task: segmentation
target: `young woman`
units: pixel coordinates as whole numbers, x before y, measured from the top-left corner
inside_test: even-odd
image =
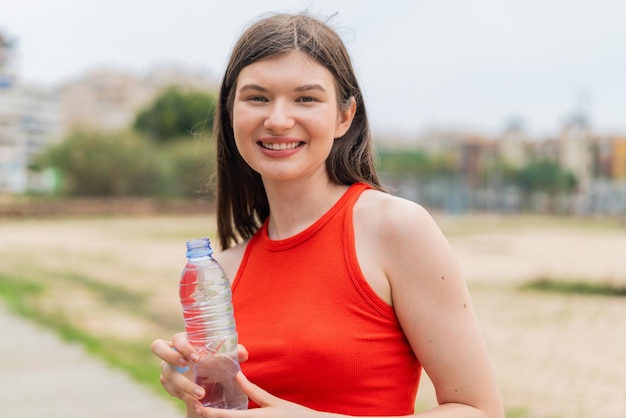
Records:
[[[181,332],[170,341],[156,340],[151,349],[162,361],[162,383],[166,390],[186,403],[189,417],[255,417],[390,416],[412,415],[422,367],[434,384],[439,406],[417,415],[425,417],[504,417],[503,410],[487,352],[461,272],[448,243],[429,214],[418,204],[384,193],[375,172],[371,139],[363,98],[345,47],[335,31],[313,17],[301,15],[274,15],[258,21],[243,34],[235,46],[222,82],[215,131],[217,139],[218,235],[224,251],[218,257],[232,281],[234,308],[239,335],[242,370],[237,379],[251,401],[249,411],[230,411],[201,407],[202,389],[174,367],[195,361],[198,357]]]

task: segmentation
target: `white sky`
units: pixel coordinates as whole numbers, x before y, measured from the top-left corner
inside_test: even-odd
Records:
[[[101,65],[141,72],[158,63],[177,63],[195,68],[205,68],[219,77],[236,36],[251,21],[264,12],[308,10],[326,15],[338,13],[332,21],[349,48],[366,97],[369,115],[375,132],[390,131],[416,134],[427,128],[468,128],[488,134],[498,134],[511,117],[519,117],[532,135],[551,135],[559,131],[566,116],[580,107],[589,114],[595,133],[626,133],[626,1],[614,0],[261,0],[0,0],[0,29],[18,41],[18,69],[21,82],[55,85],[79,76],[85,71]]]

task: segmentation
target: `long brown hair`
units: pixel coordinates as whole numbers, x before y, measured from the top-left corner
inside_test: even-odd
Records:
[[[328,69],[335,76],[340,107],[349,106],[353,97],[356,102],[356,112],[350,128],[344,136],[335,141],[325,165],[330,178],[335,183],[348,185],[358,182],[363,182],[382,190],[375,169],[371,135],[362,94],[346,48],[337,33],[323,22],[306,14],[278,14],[263,18],[255,23],[242,34],[234,47],[221,84],[214,128],[217,142],[217,214],[218,236],[222,250],[251,237],[269,215],[269,204],[260,175],[249,167],[238,152],[235,142],[231,119],[237,79],[242,69],[258,60],[295,50],[306,54]]]

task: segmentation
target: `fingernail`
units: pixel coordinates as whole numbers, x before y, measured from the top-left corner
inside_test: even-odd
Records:
[[[180,364],[182,366],[186,366],[188,362],[187,361],[185,358],[182,357],[178,359],[178,364]]]
[[[201,398],[204,397],[204,391],[203,389],[198,387],[199,388],[194,389],[194,396],[195,394],[197,398]]]
[[[196,353],[192,353],[190,356],[191,360],[194,361],[194,362],[199,360],[200,358],[200,356]]]

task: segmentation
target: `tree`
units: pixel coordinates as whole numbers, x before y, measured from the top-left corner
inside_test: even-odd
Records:
[[[520,170],[518,176],[518,182],[521,188],[526,192],[541,191],[553,194],[565,193],[572,192],[576,187],[578,182],[575,176],[569,171],[563,169],[557,164],[548,160],[540,160],[530,163]]]
[[[444,156],[433,156],[417,149],[407,149],[395,150],[382,148],[379,152],[381,170],[386,173],[395,177],[414,176],[425,176],[423,177],[442,175],[448,175],[454,173],[455,170],[452,163]]]
[[[123,133],[105,134],[74,132],[61,143],[54,145],[41,155],[35,165],[40,168],[51,167],[55,168],[61,173],[63,184],[63,192],[74,195],[152,195],[161,193],[164,177],[154,145],[144,138],[132,133]]]
[[[213,191],[210,186],[211,178],[215,171],[215,153],[209,138],[203,136],[189,140],[173,141],[160,148],[159,153],[164,164],[168,169],[168,182],[164,191],[168,196],[191,197],[213,197]]]
[[[138,113],[133,125],[134,129],[145,134],[156,142],[161,143],[170,142],[184,136],[189,136],[193,133],[212,133],[214,115],[216,110],[217,100],[215,96],[211,94],[194,90],[184,91],[176,87],[171,87],[164,90],[162,94],[158,96],[151,106]]]

